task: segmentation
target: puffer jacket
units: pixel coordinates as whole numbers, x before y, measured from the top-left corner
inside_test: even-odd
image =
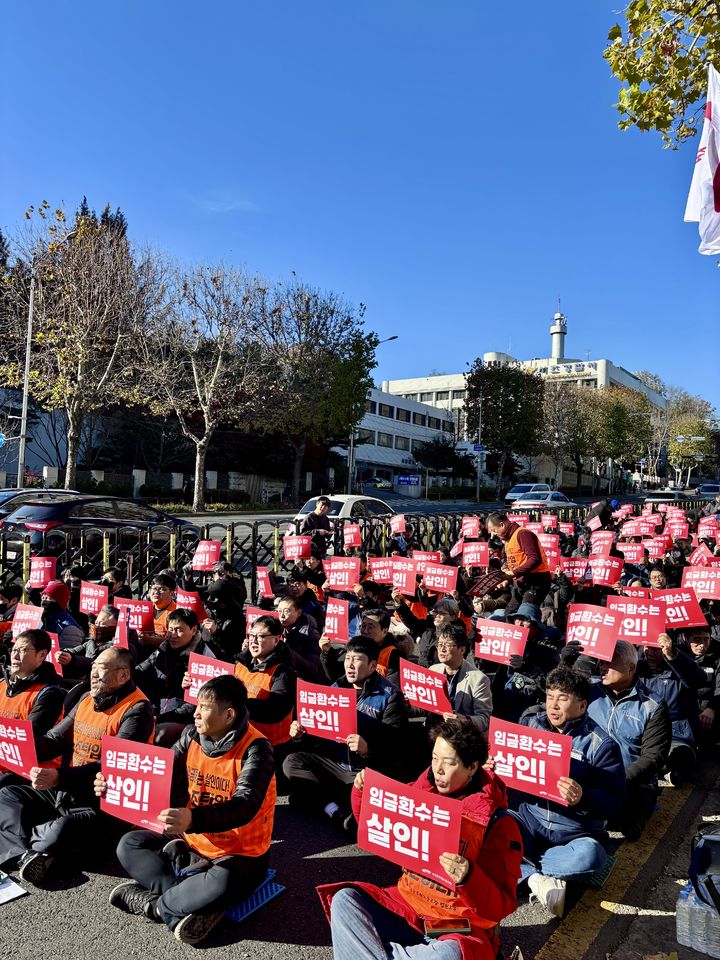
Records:
[[[678,650],[673,660],[664,659],[661,669],[657,672],[652,672],[647,662],[641,660],[638,666],[638,682],[642,689],[653,699],[666,704],[672,724],[672,741],[680,743],[693,744],[699,731],[699,717],[698,694],[706,682],[705,673],[692,657]]]

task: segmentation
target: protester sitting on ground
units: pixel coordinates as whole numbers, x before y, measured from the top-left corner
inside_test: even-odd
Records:
[[[428,667],[439,662],[436,649],[439,631],[449,623],[458,620],[460,613],[459,605],[454,599],[442,598],[435,603],[425,619],[418,618],[411,610],[406,599],[399,590],[394,589],[392,593],[392,599],[395,605],[396,612],[400,619],[410,630],[417,640],[415,658],[421,666]]]
[[[349,640],[343,662],[345,676],[332,685],[340,690],[354,688],[357,694],[357,733],[349,736],[344,744],[309,736],[296,719],[291,723],[290,734],[295,741],[302,741],[301,748],[284,759],[283,770],[290,784],[290,802],[294,806],[313,811],[323,810],[338,825],[351,831],[354,827],[349,805],[350,789],[356,773],[367,766],[385,773],[395,773],[402,763],[403,735],[407,728],[407,706],[401,691],[377,672],[378,646],[372,639],[363,636]]]
[[[152,635],[145,634],[141,636],[142,642],[151,647],[158,647],[167,633],[167,620],[170,614],[177,606],[173,598],[176,588],[176,580],[168,574],[160,573],[153,578],[148,594],[154,608],[154,631]]]
[[[668,582],[664,571],[661,566],[654,566],[649,569],[649,583],[651,588],[657,590],[669,588]]]
[[[104,650],[113,645],[120,610],[107,604],[101,608],[94,621],[89,627],[89,639],[83,643],[59,652],[58,661],[63,668],[63,676],[82,678],[88,677],[93,660]],[[137,661],[139,648],[137,642],[137,636],[134,630],[128,629],[128,640],[129,648]]]
[[[314,591],[308,587],[308,572],[296,567],[291,570],[286,583],[288,595],[297,601],[303,613],[313,617],[319,630],[324,626],[325,614],[325,609],[318,600]]]
[[[360,622],[360,635],[373,641],[377,647],[376,656],[377,672],[396,686],[400,685],[399,663],[400,655],[394,635],[390,631],[391,617],[385,609],[366,609],[362,614]],[[345,644],[333,645],[332,639],[324,635],[319,640],[321,664],[326,678],[333,683],[344,675],[344,660],[347,650]]]
[[[691,655],[696,665],[703,670],[705,681],[697,693],[700,725],[700,745],[711,746],[716,743],[720,732],[720,642],[711,638],[709,626],[697,626],[684,630],[685,650]]]
[[[443,675],[447,681],[449,698],[454,713],[442,715],[445,720],[458,716],[468,718],[486,737],[493,705],[490,680],[481,670],[472,668],[466,657],[469,651],[470,645],[464,626],[458,621],[452,621],[444,626],[439,633],[437,644],[439,663],[431,666],[431,670]],[[428,714],[428,726],[432,726],[441,721],[438,714]]]
[[[621,754],[617,744],[587,713],[591,684],[587,677],[566,667],[558,667],[547,676],[545,707],[537,712],[530,710],[520,721],[530,728],[563,734],[572,738],[570,776],[557,779],[557,790],[568,805],[539,799],[520,803],[519,810],[511,812],[520,826],[524,849],[522,880],[527,882],[532,895],[557,917],[564,916],[567,882],[588,880],[606,864],[608,839],[606,821],[621,812],[625,796],[625,778]]]
[[[131,586],[127,582],[127,573],[126,568],[116,565],[105,570],[100,581],[100,583],[108,588],[108,597],[109,601],[116,599],[133,599]]]
[[[93,791],[94,776],[100,771],[101,739],[105,734],[136,742],[152,743],[154,722],[151,705],[132,680],[133,658],[129,650],[113,647],[102,652],[91,666],[90,690],[66,716],[44,736],[35,740],[39,762],[57,758],[72,750],[71,761],[56,768],[36,767],[31,770],[30,784],[8,786],[0,789],[0,865],[6,869],[10,861],[19,861],[19,880],[41,887],[51,882],[53,872],[61,880],[75,869],[79,856],[91,849],[99,836],[98,808]]]
[[[82,630],[86,634],[89,624],[89,619],[87,615],[80,610],[80,593],[82,580],[86,578],[83,566],[78,564],[74,564],[65,568],[60,579],[68,586],[70,593],[66,610]]]
[[[637,840],[655,807],[659,792],[657,781],[666,765],[671,743],[671,724],[667,706],[649,695],[638,681],[637,674],[638,655],[634,646],[626,641],[617,641],[612,661],[599,663],[600,682],[593,684],[587,713],[613,738],[620,748],[625,769],[627,785],[627,800],[619,816],[611,824],[611,829],[619,829],[628,840]]]
[[[667,632],[658,636],[659,647],[643,647],[643,658],[638,665],[637,676],[642,687],[655,701],[666,703],[672,726],[672,741],[664,772],[672,785],[677,786],[694,776],[696,758],[695,747],[696,737],[700,731],[698,695],[705,682],[705,673],[687,653],[678,649]]]
[[[547,559],[537,537],[532,531],[520,526],[503,513],[491,513],[488,518],[487,526],[491,534],[503,540],[505,557],[501,570],[511,587],[511,598],[505,609],[507,618],[523,603],[529,603],[539,607],[550,588],[551,576]]]
[[[289,656],[291,664],[299,676],[306,681],[317,683],[325,683],[325,675],[320,662],[319,633],[314,618],[302,612],[300,604],[291,596],[280,598],[275,605],[283,630],[283,640]]]
[[[241,598],[236,587],[226,578],[219,578],[208,585],[205,591],[204,603],[210,616],[202,622],[202,632],[207,642],[217,650],[218,654],[229,661],[234,661],[241,651],[246,629],[246,618]]]
[[[217,658],[216,651],[202,640],[199,630],[197,616],[193,610],[177,608],[168,615],[166,623],[166,636],[158,648],[135,669],[135,680],[152,704],[156,719],[155,744],[162,746],[172,746],[193,717],[194,705],[184,701],[183,679],[188,670],[189,657],[193,653],[206,657]]]
[[[16,639],[11,651],[9,672],[7,678],[0,680],[0,723],[3,718],[30,720],[35,737],[44,735],[58,722],[63,710],[64,690],[58,686],[58,676],[51,662],[47,659],[51,650],[51,639],[45,630],[25,630]],[[26,782],[16,774],[0,771],[0,787]]]
[[[43,611],[41,627],[46,631],[57,634],[59,643],[63,649],[77,645],[84,641],[84,631],[67,611],[68,604],[70,597],[70,588],[62,580],[56,580],[49,583],[42,589],[41,600],[41,606]]]
[[[159,818],[166,826],[166,836],[146,830],[133,830],[120,839],[117,858],[132,879],[119,884],[110,892],[109,903],[122,911],[166,924],[180,942],[194,944],[203,941],[223,916],[228,904],[245,899],[266,877],[273,828],[276,793],[272,750],[267,740],[249,723],[246,688],[236,678],[225,675],[211,679],[200,688],[193,724],[187,726],[174,749],[171,807],[161,812]],[[95,780],[95,794],[103,797],[107,784],[100,773]],[[169,842],[167,834],[179,837]]]
[[[449,879],[446,887],[405,869],[397,885],[385,889],[364,881],[320,886],[317,891],[330,918],[334,960],[385,960],[389,957],[411,957],[417,960],[494,960],[502,954],[498,924],[516,909],[516,890],[522,856],[522,846],[517,824],[506,812],[507,802],[504,784],[491,772],[482,768],[488,753],[483,737],[471,722],[454,718],[432,728],[432,763],[414,785],[432,796],[450,797],[463,804],[459,850],[446,850],[439,860]],[[460,932],[434,939],[432,926],[449,920],[461,926]],[[353,809],[359,814],[365,771],[357,774],[352,794]]]
[[[22,597],[22,587],[16,583],[9,583],[0,587],[0,642],[5,639],[5,635],[10,633],[12,626],[12,621],[15,614],[16,608]]]
[[[182,588],[187,591],[197,592],[203,601],[207,595],[207,590],[213,583],[222,582],[228,584],[234,591],[233,601],[242,609],[247,599],[247,587],[243,577],[235,575],[233,564],[226,561],[219,561],[213,564],[211,582],[206,587],[195,582],[195,573],[191,562],[182,567]]]

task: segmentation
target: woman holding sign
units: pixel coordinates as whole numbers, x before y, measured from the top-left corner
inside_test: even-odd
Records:
[[[407,955],[420,960],[426,955],[434,960],[495,960],[501,947],[496,926],[516,909],[516,891],[523,849],[516,821],[505,815],[507,802],[504,784],[492,773],[483,769],[488,750],[480,732],[467,720],[456,719],[443,722],[432,731],[433,746],[432,763],[413,786],[427,793],[427,807],[431,806],[433,795],[456,799],[461,806],[460,849],[444,851],[439,862],[447,877],[447,887],[404,868],[397,886],[385,888],[362,882],[319,887],[318,892],[330,919],[335,960],[386,960],[387,956],[406,955],[398,948],[413,948]],[[364,784],[364,771],[357,775],[353,792],[353,810],[358,817]]]

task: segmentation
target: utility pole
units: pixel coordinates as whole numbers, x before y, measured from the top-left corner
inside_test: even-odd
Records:
[[[32,267],[26,338],[26,349],[24,371],[23,392],[21,416],[21,423],[19,443],[16,488],[21,489],[24,485],[28,411],[29,391],[29,379],[32,343],[33,315],[35,284],[34,263]]]
[[[480,497],[481,475],[481,469],[484,459],[484,452],[478,449],[477,454],[476,492],[476,500],[479,504]],[[480,392],[478,404],[478,436],[477,443],[479,447],[482,442],[482,394]]]
[[[354,435],[355,431],[353,427],[350,434],[350,439],[348,453],[348,467],[347,490],[347,494],[352,494],[352,488],[354,468]]]

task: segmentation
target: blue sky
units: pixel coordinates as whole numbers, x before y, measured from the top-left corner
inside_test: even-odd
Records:
[[[609,358],[631,370],[646,368],[720,406],[718,272],[714,258],[699,256],[697,228],[682,221],[697,143],[665,152],[657,135],[617,131],[617,85],[601,55],[617,2],[517,0],[511,7],[474,0],[440,3],[423,0],[189,3],[48,3],[6,5],[0,47],[0,101],[6,134],[0,156],[0,226],[11,231],[28,205],[43,200],[73,208],[85,193],[91,205],[123,208],[134,240],[156,246],[183,260],[229,261],[277,278],[295,271],[309,282],[367,304],[367,326],[398,341],[379,347],[377,379],[425,375],[433,369],[453,373],[487,350],[506,350],[521,358],[548,355],[550,320],[560,295],[569,326],[567,354]]]

